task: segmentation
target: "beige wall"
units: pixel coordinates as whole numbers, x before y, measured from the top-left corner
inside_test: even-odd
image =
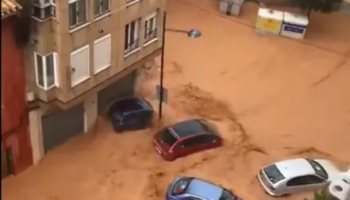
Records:
[[[97,93],[95,93],[85,99],[84,104],[84,132],[87,133],[91,131],[95,125],[98,115],[98,109],[97,105],[98,105]]]
[[[31,69],[34,69],[33,51],[45,54],[54,51],[58,53],[59,59],[59,88],[48,91],[43,90],[37,87],[33,89],[39,98],[45,101],[50,101],[56,98],[63,102],[68,102],[80,95],[87,92],[92,88],[108,79],[113,77],[120,71],[153,53],[161,48],[162,28],[162,12],[165,6],[165,0],[142,0],[129,6],[125,5],[126,1],[120,0],[117,1],[111,0],[111,10],[110,14],[97,20],[93,20],[93,7],[91,6],[94,0],[87,0],[88,14],[88,23],[75,30],[69,30],[68,19],[68,1],[57,1],[56,15],[56,19],[49,19],[44,22],[39,22],[35,23],[37,33],[33,36],[37,42],[32,45],[27,56],[28,64]],[[72,88],[71,86],[70,53],[86,45],[90,44],[90,72],[91,78]],[[95,40],[104,36],[111,33],[112,50],[111,51],[111,67],[95,75],[93,73],[93,44]],[[141,20],[139,37],[140,47],[139,51],[125,58],[124,57],[124,28],[126,24],[137,19]],[[143,47],[144,17],[158,10],[158,31],[157,35],[159,40],[147,46]],[[29,70],[30,74],[28,79],[33,82],[35,79],[34,70]]]
[[[41,111],[40,109],[36,109],[29,112],[29,127],[31,144],[33,157],[33,163],[36,164],[39,162],[44,155],[43,143],[42,132],[41,115]]]

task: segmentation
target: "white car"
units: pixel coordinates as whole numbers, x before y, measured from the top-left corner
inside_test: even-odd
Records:
[[[338,180],[340,179],[350,183],[350,169],[346,172],[341,171],[331,162],[327,160],[321,159],[312,159],[300,158],[298,159],[294,159],[277,162],[273,164],[264,167],[259,171],[258,178],[262,186],[269,195],[274,196],[280,196],[302,192],[307,191],[312,191],[317,190],[326,186],[333,180]]]

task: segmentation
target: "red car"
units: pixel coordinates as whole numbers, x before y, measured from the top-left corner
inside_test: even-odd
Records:
[[[167,161],[172,161],[180,157],[183,157],[196,152],[202,151],[208,149],[215,148],[223,145],[223,141],[214,125],[205,120],[201,119],[193,119],[177,123],[171,126],[164,129],[155,135],[154,143],[156,151]]]

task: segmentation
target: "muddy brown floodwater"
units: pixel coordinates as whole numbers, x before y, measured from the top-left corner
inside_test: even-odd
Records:
[[[334,15],[314,15],[305,41],[298,41],[282,38],[257,35],[253,29],[257,7],[250,4],[245,5],[242,14],[239,18],[218,15],[215,1],[181,1],[169,0],[168,5],[169,18],[168,27],[184,29],[197,28],[203,32],[203,37],[196,39],[189,39],[185,35],[167,32],[165,85],[169,92],[169,102],[165,106],[165,117],[163,122],[150,130],[126,133],[122,135],[114,134],[108,122],[101,117],[96,132],[79,136],[49,153],[42,162],[19,175],[2,181],[2,197],[6,200],[111,200],[119,199],[136,200],[142,199],[163,200],[168,183],[176,177],[182,175],[195,176],[210,180],[226,187],[245,199],[250,200],[272,199],[263,192],[254,177],[259,167],[276,160],[301,156],[329,158],[341,166],[350,165],[350,59],[349,55],[350,43],[350,31],[345,24],[349,24],[350,20]],[[224,147],[189,156],[170,163],[162,160],[155,152],[151,144],[153,133],[162,126],[190,117],[202,117],[213,121],[219,128],[226,142]],[[143,72],[143,81],[139,88],[139,94],[146,97],[156,106],[154,89],[159,79],[159,64]],[[306,194],[287,197],[297,200],[302,199]]]

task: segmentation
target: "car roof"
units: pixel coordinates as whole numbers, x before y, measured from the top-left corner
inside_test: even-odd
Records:
[[[282,161],[275,163],[276,166],[283,176],[289,179],[289,178],[293,178],[299,176],[309,175],[313,175],[317,173],[315,171],[309,162],[305,159],[303,158],[299,158],[297,159],[293,159]]]
[[[220,187],[209,182],[199,179],[192,179],[187,189],[187,193],[192,195],[204,198],[210,200],[218,200],[222,194],[223,188]]]
[[[190,136],[197,135],[201,133],[210,133],[210,132],[206,124],[201,121],[200,119],[190,119],[192,120],[188,120],[177,123],[169,127],[173,133],[175,133],[180,139],[183,138]]]
[[[152,111],[153,109],[149,102],[146,100],[142,98],[132,97],[128,98],[126,98],[115,102],[114,104],[113,102],[112,110],[113,108],[116,110],[123,110],[124,112],[133,111],[144,110],[148,110]]]

